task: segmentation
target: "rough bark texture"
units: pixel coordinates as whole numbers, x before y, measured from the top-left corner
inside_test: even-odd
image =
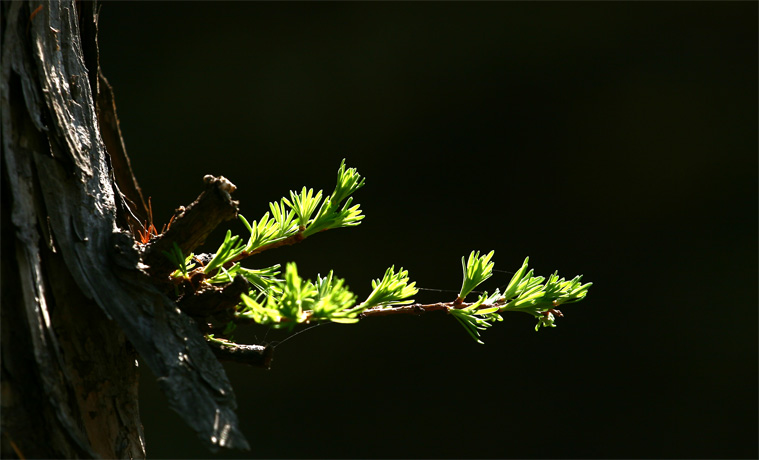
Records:
[[[232,200],[230,194],[235,190],[235,186],[224,177],[216,177],[208,175],[204,179],[207,189],[189,206],[178,209],[171,227],[156,239],[146,246],[143,259],[149,267],[149,272],[160,279],[167,276],[176,269],[164,254],[171,249],[175,241],[184,254],[188,254],[204,242],[208,236],[219,224],[236,216],[238,209],[238,202]]]
[[[72,0],[44,2],[2,2],[2,64],[0,68],[0,99],[2,138],[2,359],[2,456],[62,458],[89,457],[145,457],[137,400],[137,353],[158,378],[172,406],[212,450],[219,447],[245,448],[249,447],[237,426],[235,397],[224,371],[191,318],[181,312],[151,281],[132,235],[127,230],[132,213],[144,213],[144,204],[121,141],[110,88],[98,72],[96,39],[97,5]]]

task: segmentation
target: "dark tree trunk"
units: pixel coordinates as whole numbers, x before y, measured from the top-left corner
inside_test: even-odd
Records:
[[[219,447],[247,448],[247,443],[237,427],[234,395],[223,369],[202,337],[195,323],[157,288],[142,265],[142,254],[128,228],[129,220],[144,212],[144,204],[123,148],[110,87],[99,72],[97,56],[97,4],[70,0],[45,2],[3,2],[0,79],[2,214],[2,456],[61,458],[90,457],[124,458],[145,457],[137,396],[137,353],[155,373],[172,406],[212,449]]]

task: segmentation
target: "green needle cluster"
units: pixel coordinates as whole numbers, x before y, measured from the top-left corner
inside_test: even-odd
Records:
[[[499,306],[489,306],[483,307],[483,305],[488,299],[486,294],[480,296],[476,302],[469,306],[464,308],[455,308],[449,311],[449,312],[465,329],[472,338],[482,345],[484,343],[479,339],[480,335],[479,331],[484,330],[492,326],[495,321],[502,321],[502,317],[498,314]]]
[[[336,186],[332,194],[323,200],[323,191],[316,191],[303,187],[300,193],[290,190],[290,199],[284,198],[268,204],[270,209],[258,220],[251,223],[242,215],[238,217],[250,234],[244,245],[242,238],[227,231],[225,238],[209,264],[204,267],[203,272],[211,278],[213,283],[221,283],[228,278],[223,272],[229,272],[232,264],[261,250],[283,243],[292,238],[302,239],[319,232],[332,229],[359,225],[364,216],[358,204],[352,206],[352,194],[363,186],[366,180],[353,168],[346,168],[344,159],[338,170]],[[182,264],[181,250],[177,247],[172,251],[164,253],[177,268],[178,272],[173,273],[175,277],[187,276],[186,266]]]
[[[298,204],[292,206],[298,215],[300,225],[305,229],[302,236],[306,237],[325,230],[358,225],[363,218],[359,205],[351,206],[353,199],[351,195],[364,185],[365,180],[357,172],[355,168],[345,168],[345,160],[343,160],[338,171],[337,183],[334,192],[322,202],[315,217],[311,219],[311,215],[316,209],[321,199],[322,194],[321,190],[312,198],[312,191],[304,189],[300,195],[296,195],[292,192],[290,193],[294,204],[297,199]]]
[[[208,265],[205,266],[203,272],[208,275],[212,274],[220,269],[223,269],[224,265],[232,261],[242,253],[244,249],[240,236],[232,236],[231,231],[228,230],[223,242]]]
[[[482,293],[475,302],[467,303],[465,298],[481,284],[493,276],[493,250],[483,256],[479,251],[472,251],[468,258],[462,257],[463,280],[458,296],[453,302],[425,305],[411,304],[418,290],[403,268],[396,272],[394,266],[387,269],[382,277],[372,280],[372,291],[364,302],[359,303],[342,278],[335,277],[332,271],[312,281],[301,277],[294,262],[286,264],[284,278],[280,278],[280,265],[259,269],[243,268],[239,261],[258,252],[283,245],[296,243],[313,234],[330,229],[359,225],[363,217],[360,206],[352,204],[352,194],[364,185],[365,179],[353,168],[346,168],[344,159],[338,168],[336,188],[330,195],[304,187],[299,192],[291,191],[288,197],[269,203],[269,210],[259,219],[251,223],[240,214],[240,219],[250,235],[246,241],[228,231],[224,240],[210,262],[203,268],[204,282],[210,285],[226,285],[241,275],[253,288],[241,300],[235,311],[235,320],[246,320],[273,327],[290,329],[301,323],[324,321],[355,323],[363,316],[400,312],[445,310],[459,322],[473,339],[480,343],[480,332],[502,320],[501,313],[511,311],[528,313],[538,319],[536,327],[554,327],[555,316],[562,316],[556,307],[582,300],[593,283],[581,283],[582,275],[567,281],[556,273],[545,278],[528,269],[528,257],[501,293],[497,288],[493,294]],[[195,266],[193,253],[186,257],[175,243],[173,249],[164,253],[176,267],[173,277],[189,279],[190,272]],[[234,330],[235,321],[231,321],[223,334],[228,335]]]
[[[568,281],[560,277],[555,271],[547,280],[541,276],[533,276],[533,269],[526,273],[529,256],[524,262],[522,266],[513,277],[503,294],[495,294],[495,303],[500,304],[500,311],[521,311],[532,315],[539,319],[536,330],[543,326],[555,327],[552,309],[564,304],[574,303],[584,299],[593,283],[581,284],[582,275],[579,275]]]
[[[486,292],[474,303],[464,308],[455,308],[450,311],[474,339],[481,343],[479,331],[489,328],[496,321],[501,321],[500,312],[519,311],[530,314],[537,319],[536,332],[541,327],[555,327],[555,308],[563,304],[577,302],[585,297],[592,283],[581,284],[581,275],[567,281],[556,273],[552,274],[547,280],[541,276],[533,276],[533,270],[527,271],[529,257],[527,257],[520,268],[514,275],[503,293],[497,289],[491,296]],[[472,252],[467,262],[462,258],[464,269],[464,279],[457,303],[462,303],[466,295],[492,275],[493,264],[490,260],[494,254],[492,250],[487,256],[480,256],[479,252]]]
[[[386,270],[383,278],[372,281],[372,292],[364,303],[365,308],[380,307],[388,307],[394,305],[410,304],[414,301],[410,298],[418,292],[414,282],[409,283],[408,271],[401,269],[396,274],[393,266]]]
[[[387,270],[384,277],[373,281],[372,285],[374,289],[368,299],[356,306],[356,295],[349,290],[343,279],[336,278],[331,271],[326,277],[317,276],[317,281],[305,280],[299,276],[295,262],[287,263],[284,280],[273,281],[267,290],[254,297],[251,293],[242,296],[242,303],[237,312],[237,317],[252,320],[257,323],[274,327],[290,329],[299,323],[319,321],[331,321],[341,323],[356,323],[361,313],[371,307],[396,305],[413,302],[408,297],[417,293],[414,283],[408,284],[409,279],[405,270],[395,274],[393,267]]]
[[[251,225],[244,216],[239,215],[240,220],[247,229],[250,234],[248,241],[244,249],[244,253],[251,253],[262,247],[282,241],[294,235],[298,232],[299,227],[294,221],[296,214],[290,210],[287,210],[285,200],[284,198],[278,202],[269,203],[271,215],[267,211],[258,221],[254,221]]]
[[[171,250],[172,251],[163,251],[163,254],[178,268],[171,276],[175,278],[188,278],[190,270],[194,269],[195,264],[191,262],[194,255],[191,254],[185,258],[181,249],[175,241]]]
[[[464,278],[458,298],[462,300],[475,288],[480,284],[492,276],[492,271],[495,263],[491,261],[495,251],[492,251],[485,256],[480,256],[479,252],[472,251],[469,256],[468,261],[464,262],[466,258],[462,257],[462,265],[464,273]]]
[[[222,268],[217,274],[207,280],[211,284],[217,285],[231,283],[238,274],[244,278],[259,291],[265,291],[281,280],[276,277],[280,274],[279,268],[279,264],[261,269],[250,269],[242,267],[239,263],[235,263],[228,269]]]

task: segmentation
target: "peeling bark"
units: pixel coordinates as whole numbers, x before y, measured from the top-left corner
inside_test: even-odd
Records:
[[[249,448],[238,426],[234,393],[224,371],[192,319],[154,286],[128,227],[132,213],[144,213],[144,203],[121,140],[112,95],[97,66],[97,4],[67,1],[36,2],[2,2],[2,63],[0,67],[0,105],[2,137],[2,306],[2,457],[74,458],[79,457],[135,458],[145,456],[137,399],[137,353],[157,377],[170,405],[212,450],[222,447]]]

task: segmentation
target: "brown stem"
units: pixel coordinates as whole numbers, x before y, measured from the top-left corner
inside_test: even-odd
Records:
[[[227,361],[270,369],[273,358],[273,347],[269,346],[235,344],[231,346],[224,345],[214,341],[209,341],[208,344],[215,355],[220,361]]]
[[[260,253],[272,249],[284,246],[296,244],[304,240],[305,236],[303,235],[305,228],[301,226],[301,227],[297,233],[285,239],[262,246],[240,256],[240,258],[246,257],[255,254]]]
[[[242,345],[226,346],[214,341],[209,341],[210,346],[219,359],[245,364],[270,368],[273,350],[269,345],[265,347],[258,345]],[[458,298],[451,302],[441,302],[430,304],[416,303],[412,304],[387,307],[377,307],[369,308],[357,316],[360,318],[378,316],[401,315],[406,314],[419,315],[430,312],[439,311],[449,312],[450,310],[466,308],[474,304],[465,302]],[[551,309],[542,313],[546,316],[551,313],[558,317],[564,317],[558,309]],[[235,323],[255,323],[252,319],[236,318]],[[308,323],[312,315],[312,311],[307,311],[304,323]],[[282,318],[283,323],[290,320]],[[209,330],[214,329],[209,325]]]
[[[305,226],[301,226],[296,234],[293,235],[282,240],[267,244],[259,247],[251,251],[247,252],[244,251],[237,256],[226,263],[224,268],[228,268],[234,264],[234,263],[253,255],[263,252],[267,250],[274,249],[279,247],[291,245],[299,243],[306,238],[303,234],[305,230]]]
[[[418,315],[429,312],[436,311],[447,311],[453,308],[457,308],[454,302],[440,302],[433,304],[414,304],[389,307],[374,307],[366,310],[359,315],[359,317],[384,316],[400,314],[411,314]]]
[[[548,316],[548,314],[552,314],[557,317],[564,317],[563,313],[560,310],[553,308],[543,312],[541,313],[545,316]]]

